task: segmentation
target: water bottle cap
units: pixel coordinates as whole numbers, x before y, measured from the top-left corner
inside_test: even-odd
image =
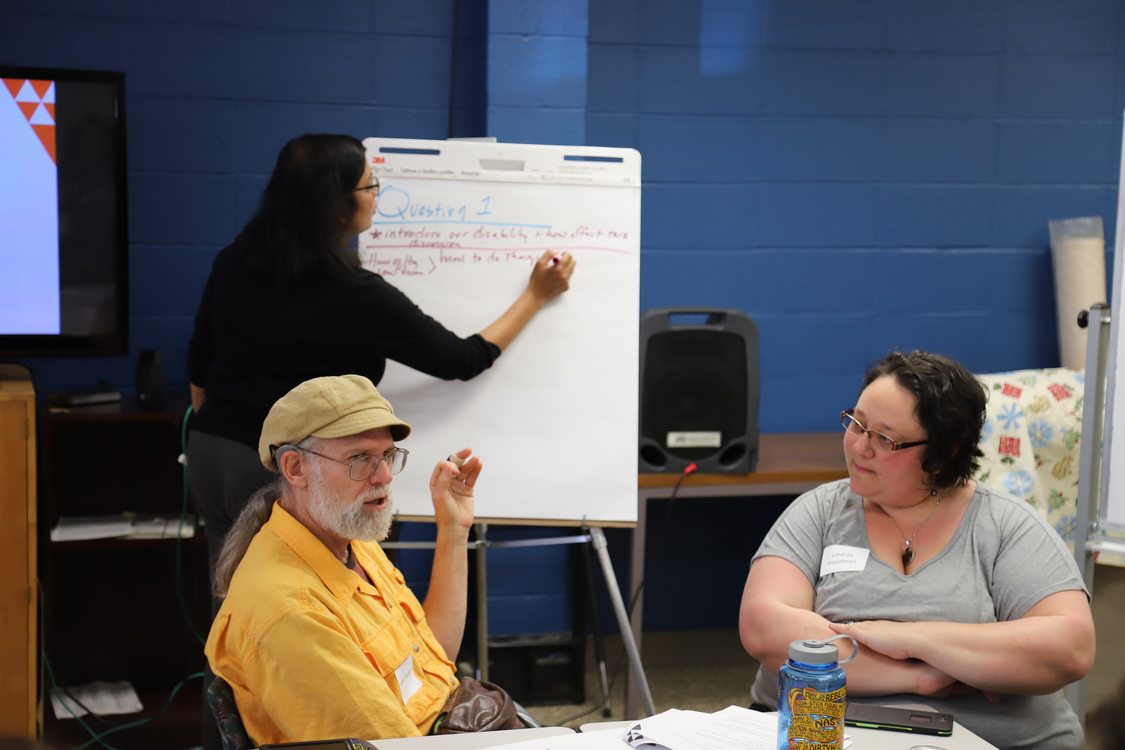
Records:
[[[810,640],[799,640],[791,642],[789,649],[789,658],[801,662],[813,664],[828,664],[837,662],[839,657],[838,648],[834,643],[829,643],[823,640]]]
[[[859,649],[858,642],[851,636],[841,634],[825,639],[809,639],[792,641],[789,648],[789,659],[811,664],[831,664],[838,661],[838,648],[833,642],[840,639],[845,638],[852,642],[853,651],[841,664],[846,664],[857,657]]]

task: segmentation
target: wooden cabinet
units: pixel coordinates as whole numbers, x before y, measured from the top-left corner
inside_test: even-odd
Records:
[[[36,637],[37,619],[36,554],[36,486],[35,399],[34,390],[26,370],[12,365],[0,365],[0,572],[0,712],[0,735],[34,737],[36,733],[37,681]]]
[[[177,516],[184,507],[184,480],[180,462],[182,417],[178,411],[141,411],[126,403],[40,414],[40,560],[43,606],[43,640],[50,669],[42,693],[49,694],[51,675],[59,686],[76,686],[97,680],[130,682],[144,703],[144,712],[87,721],[97,731],[156,716],[178,683],[205,667],[201,641],[209,626],[210,606],[205,539],[200,528],[192,539],[102,539],[79,541],[50,541],[50,531],[61,517],[116,515],[127,511],[144,516]],[[165,714],[151,722],[111,735],[106,741],[118,748],[187,747],[201,745],[202,695],[200,678],[193,678],[179,690]],[[45,702],[43,737],[54,746],[78,745],[90,737],[75,719],[57,719]]]

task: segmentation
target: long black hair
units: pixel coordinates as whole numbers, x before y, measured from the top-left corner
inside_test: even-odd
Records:
[[[975,475],[983,454],[978,446],[986,416],[987,392],[983,385],[965,368],[955,361],[941,355],[919,351],[908,354],[893,352],[874,364],[864,376],[864,389],[879,377],[890,376],[917,399],[915,415],[927,434],[928,440],[922,462],[922,469],[930,474],[936,487],[942,489],[963,485]]]
[[[282,149],[256,212],[237,239],[248,267],[283,284],[289,284],[305,276],[357,268],[360,262],[351,242],[353,235],[347,227],[357,209],[355,187],[365,171],[365,151],[360,141],[349,135],[311,134],[292,139]]]

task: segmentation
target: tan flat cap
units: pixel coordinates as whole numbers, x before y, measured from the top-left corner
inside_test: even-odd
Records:
[[[259,456],[263,465],[273,471],[278,471],[273,453],[282,445],[294,445],[307,437],[336,438],[355,435],[371,429],[388,427],[396,441],[406,438],[411,430],[409,424],[396,417],[390,403],[382,397],[369,379],[357,374],[315,378],[301,383],[275,402],[264,420],[259,442]]]

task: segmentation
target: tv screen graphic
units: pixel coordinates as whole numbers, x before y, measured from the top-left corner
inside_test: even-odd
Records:
[[[0,66],[0,256],[5,270],[0,275],[0,354],[79,354],[108,355],[125,353],[127,337],[127,254],[125,168],[124,76],[119,73]]]

